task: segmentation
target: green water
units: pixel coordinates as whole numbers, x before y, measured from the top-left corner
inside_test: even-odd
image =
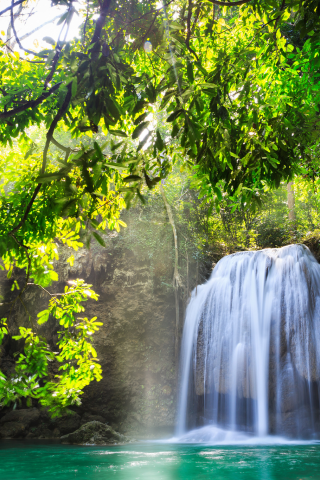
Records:
[[[222,446],[179,445],[169,444],[133,444],[129,446],[97,447],[64,446],[59,444],[39,444],[14,441],[0,442],[0,480],[49,480],[53,479],[60,480],[85,479],[100,480],[110,479],[121,480],[195,480],[232,480],[293,480],[320,479],[320,445],[260,446]]]

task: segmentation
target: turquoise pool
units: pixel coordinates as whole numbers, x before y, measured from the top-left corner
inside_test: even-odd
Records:
[[[122,480],[230,480],[299,480],[320,479],[320,444],[268,446],[215,446],[143,443],[111,447],[88,447],[70,446],[48,443],[28,443],[24,441],[0,441],[0,480],[49,480],[53,479],[64,480],[80,479],[101,480],[109,479]]]

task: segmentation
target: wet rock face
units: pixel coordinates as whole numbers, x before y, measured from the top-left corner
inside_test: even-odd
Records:
[[[99,382],[94,382],[84,391],[81,407],[75,409],[77,415],[67,419],[45,420],[44,425],[34,427],[27,434],[36,437],[47,437],[67,434],[79,428],[82,423],[92,420],[106,422],[121,433],[144,437],[150,432],[172,431],[175,423],[176,389],[176,379],[174,345],[175,311],[173,289],[169,288],[172,281],[172,231],[166,225],[153,232],[152,240],[158,247],[150,258],[150,251],[140,240],[143,233],[140,228],[138,234],[126,219],[129,227],[119,232],[112,232],[104,237],[106,248],[93,243],[90,250],[80,249],[76,252],[66,247],[61,247],[59,251],[60,259],[57,268],[60,283],[51,287],[51,291],[62,292],[65,282],[77,278],[82,278],[93,285],[94,290],[99,294],[99,302],[87,301],[85,315],[91,318],[95,316],[104,324],[94,338],[94,343],[103,371],[103,379]],[[46,307],[49,299],[46,293],[35,287],[30,287],[23,298],[31,314],[36,318],[37,313]],[[4,345],[0,353],[0,368],[6,375],[14,369],[13,354],[23,345],[13,342]],[[17,334],[19,326],[29,327],[28,319],[22,307],[18,305],[11,318],[10,330],[13,336]],[[52,348],[57,340],[58,323],[51,318],[47,323],[39,327],[39,333],[50,341]],[[13,278],[9,281],[0,273],[0,293],[10,300]],[[72,268],[66,260],[74,254],[75,260]],[[8,317],[7,312],[0,311],[1,317]],[[59,374],[53,365],[53,374]],[[146,222],[142,228],[150,228]]]
[[[31,409],[26,409],[14,410],[4,415],[0,420],[0,424],[1,426],[7,423],[16,422],[22,424],[26,427],[32,426],[38,423],[40,416],[39,410],[36,408],[29,408]]]
[[[29,429],[33,427],[39,423],[40,419],[40,411],[36,408],[32,408],[28,409],[24,409],[16,410],[9,412],[0,418],[0,438],[24,438],[28,433]]]
[[[125,436],[119,433],[114,430],[109,426],[98,421],[92,421],[83,425],[76,431],[67,435],[61,437],[60,441],[64,444],[69,444],[88,445],[92,444],[99,445],[110,445],[128,443],[129,439]]]

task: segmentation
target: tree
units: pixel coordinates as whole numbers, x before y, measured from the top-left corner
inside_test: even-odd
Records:
[[[294,222],[295,222],[296,218],[294,209],[295,201],[294,193],[293,188],[293,182],[289,182],[287,185],[288,197],[288,201],[289,217],[289,221]]]
[[[11,0],[0,14],[10,13],[10,26],[15,44],[2,40],[0,44],[1,93],[0,134],[3,161],[0,224],[0,254],[10,277],[13,267],[26,269],[26,280],[14,301],[22,301],[22,294],[31,282],[44,289],[57,277],[50,262],[57,256],[55,241],[64,242],[76,248],[83,242],[88,246],[92,238],[104,245],[101,233],[107,228],[121,228],[120,211],[137,199],[143,200],[143,188],[152,188],[169,173],[178,157],[193,171],[200,195],[211,201],[211,209],[218,208],[225,195],[238,200],[238,205],[259,201],[264,189],[278,187],[282,180],[289,181],[308,163],[307,147],[316,143],[318,136],[319,85],[316,79],[319,68],[319,5],[315,0],[295,1],[240,0],[235,2],[170,0],[160,6],[156,1],[90,0],[79,4],[72,0],[52,0],[52,19],[57,6],[66,9],[59,20],[61,31],[57,39],[44,36],[47,48],[35,51],[25,47],[16,27],[20,16],[30,11],[31,3]],[[67,43],[67,33],[76,14],[81,15],[80,37]],[[155,120],[160,111],[165,114],[167,125],[172,126],[171,137],[163,133]],[[47,130],[43,145],[31,139],[35,128]],[[293,32],[303,39],[299,48],[292,40],[294,35],[283,32],[291,19]],[[69,140],[66,144],[59,142],[63,132],[68,132]],[[75,324],[69,324],[65,334],[69,335]]]

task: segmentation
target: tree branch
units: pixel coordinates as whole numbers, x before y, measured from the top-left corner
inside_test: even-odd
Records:
[[[68,147],[66,147],[53,138],[52,136],[51,141],[57,148],[58,148],[65,152],[67,152],[71,149]]]
[[[191,27],[191,20],[193,7],[192,0],[188,0],[188,7],[187,26],[187,34],[186,43],[185,41],[188,50],[196,57],[197,61],[199,61],[199,58],[195,51],[190,47]]]
[[[60,82],[55,85],[49,90],[41,95],[38,99],[30,101],[25,104],[13,109],[6,112],[0,113],[0,120],[5,119],[22,112],[28,109],[29,108],[34,108],[40,104],[47,98],[55,91],[59,88],[62,83],[63,82]]]
[[[159,13],[160,12],[157,12],[152,21],[148,29],[144,35],[143,36],[141,41],[139,45],[136,49],[137,50],[139,50],[143,44],[148,35],[152,28],[156,20]]]
[[[215,0],[208,0],[215,5],[222,6],[226,6],[230,7],[235,6],[239,6],[250,2],[253,0],[239,0],[234,2],[230,2]]]
[[[201,2],[200,2],[197,8],[194,21],[191,29],[191,35],[194,32],[196,25],[198,21],[201,8],[202,4]]]
[[[43,154],[43,160],[41,172],[42,174],[45,172],[47,155],[50,143],[52,140],[54,131],[59,121],[65,113],[69,105],[71,99],[72,93],[71,91],[72,83],[69,83],[67,87],[68,90],[65,99],[53,121],[52,122],[47,134],[47,139]],[[42,185],[40,182],[36,187],[34,192],[22,218],[18,224],[9,234],[9,235],[13,237],[17,243],[19,243],[14,235],[21,227],[25,222],[31,209],[36,197],[40,190]],[[60,144],[54,140],[54,143],[65,151],[66,151],[66,155],[69,155],[70,149],[64,147]]]
[[[29,63],[38,64],[42,64],[47,62],[44,61],[35,61],[24,58],[26,59],[23,60]],[[12,52],[13,53],[15,53],[13,49],[8,45],[6,45],[6,48]]]
[[[0,12],[0,16],[8,11],[12,9],[12,7],[13,7],[17,6],[21,4],[26,0],[19,0],[15,2],[14,3],[14,4],[6,8],[2,11]]]
[[[52,79],[58,62],[60,57],[61,52],[63,47],[61,47],[60,42],[60,38],[63,30],[66,24],[67,24],[67,26],[63,41],[64,43],[65,41],[68,33],[70,22],[71,22],[72,14],[71,9],[72,11],[73,5],[72,7],[72,2],[71,0],[69,7],[67,16],[60,31],[56,47],[56,52],[53,58],[50,71],[45,81],[44,85],[44,89],[46,90],[48,86],[48,85]],[[71,11],[71,18],[70,19],[68,18],[70,14]]]
[[[47,21],[39,26],[38,26],[31,31],[24,35],[20,37],[20,41],[21,41],[28,37],[42,28],[46,25],[52,23],[56,20],[62,16],[62,14],[59,15],[48,21]],[[12,49],[16,42],[15,42],[11,45]]]
[[[11,22],[12,30],[13,30],[16,41],[18,44],[21,50],[38,57],[43,58],[35,52],[32,51],[24,48],[21,43],[16,31],[14,23],[14,16],[13,12],[14,4],[14,0],[12,0],[11,7]]]
[[[89,0],[87,0],[87,10],[86,17],[84,25],[83,33],[84,37],[84,40],[85,42],[86,30],[88,20],[89,12]]]
[[[278,23],[280,19],[281,15],[279,15],[276,20],[274,27],[274,30],[278,29],[277,28]],[[284,10],[285,4],[285,0],[283,0],[280,8],[279,12],[282,12]]]
[[[31,209],[35,199],[37,195],[40,190],[42,185],[40,184],[38,184],[34,192],[22,218],[16,227],[15,226],[11,232],[9,232],[9,235],[13,237],[15,241],[19,244],[17,240],[14,236],[15,233],[19,230],[26,220]]]
[[[72,96],[72,82],[70,82],[67,86],[67,93],[64,101],[57,113],[57,114],[52,122],[50,127],[47,133],[47,138],[45,146],[43,153],[43,161],[41,170],[41,174],[44,174],[45,172],[46,167],[47,155],[50,143],[52,140],[54,131],[58,123],[62,117],[66,112],[69,106],[70,101]]]
[[[100,11],[100,15],[96,22],[96,25],[93,37],[91,43],[95,43],[99,41],[102,29],[105,23],[106,17],[110,6],[111,0],[104,0],[102,4],[100,3],[101,6]]]

